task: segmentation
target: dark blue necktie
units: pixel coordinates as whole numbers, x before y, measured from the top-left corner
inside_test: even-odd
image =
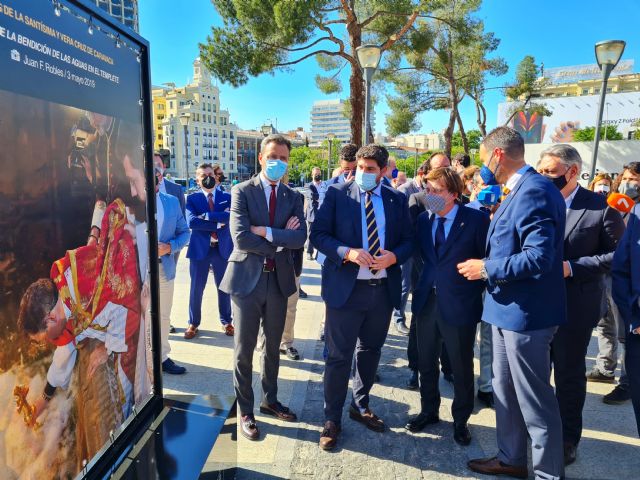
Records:
[[[446,217],[438,217],[438,223],[435,234],[435,240],[434,244],[435,250],[437,255],[440,257],[441,249],[444,245],[446,240],[444,226],[446,221]]]

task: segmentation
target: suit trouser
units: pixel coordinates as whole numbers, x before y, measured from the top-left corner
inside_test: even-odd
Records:
[[[499,460],[510,465],[527,466],[527,433],[531,439],[532,447],[532,461],[536,479],[548,479],[559,480],[564,474],[564,461],[562,431],[562,425],[558,404],[550,380],[550,345],[557,327],[553,327],[521,332],[515,332],[493,326],[492,334],[493,344],[493,386],[496,416],[496,428]]]
[[[232,316],[230,295],[218,289],[226,271],[227,261],[221,254],[218,246],[212,246],[204,259],[198,260],[190,259],[190,275],[191,281],[190,290],[189,313],[189,324],[198,327],[201,322],[201,316],[202,298],[209,274],[209,267],[212,266],[217,291],[220,322],[224,325],[232,323]]]
[[[412,290],[412,282],[413,260],[411,256],[407,261],[400,266],[402,282],[401,295],[401,303],[400,308],[393,309],[393,321],[397,323],[406,321],[405,311],[409,295]]]
[[[418,354],[416,328],[417,322],[412,319],[409,329],[409,336],[407,350],[408,365],[409,369],[416,371],[418,370]],[[440,361],[441,369],[443,374],[452,374],[452,369],[444,342],[441,346]],[[491,377],[489,375],[489,381],[491,381]]]
[[[310,239],[310,234],[307,240],[307,246],[306,251],[308,255],[313,255],[314,251],[314,248]],[[312,226],[313,222],[308,222],[307,220],[307,232],[310,233],[311,231]]]
[[[296,290],[287,300],[287,308],[284,328],[279,349],[285,349],[293,346],[294,338],[294,328],[296,317],[297,305],[299,298],[300,276],[295,276]]]
[[[453,373],[454,399],[452,405],[452,415],[455,423],[466,423],[472,413],[474,405],[474,381],[473,364],[476,324],[457,326],[449,324],[442,319],[437,303],[436,294],[430,293],[425,305],[417,316],[417,330],[418,362],[420,377],[420,388],[422,412],[438,414],[441,401],[439,389],[439,360],[443,343],[447,346],[447,350],[451,356],[451,365]]]
[[[483,321],[478,324],[479,336],[479,363],[480,371],[477,381],[478,391],[483,392],[492,392],[492,338],[492,326],[486,322]]]
[[[277,402],[277,383],[279,368],[279,347],[284,327],[287,305],[287,299],[280,290],[275,272],[269,273],[263,272],[254,290],[245,297],[231,296],[235,321],[234,348],[234,370],[233,374],[234,384],[237,400],[241,415],[253,413],[254,403],[254,396],[252,386],[253,353],[257,342],[259,330],[261,326],[265,337],[265,345],[261,353],[261,381],[263,394],[262,399],[262,404],[272,404]]]
[[[174,284],[174,280],[169,280],[166,278],[164,269],[161,263],[159,265],[159,286],[160,314],[161,340],[161,360],[164,361],[167,359],[171,349],[169,342],[169,332],[171,320],[170,319],[173,300]]]
[[[638,432],[640,437],[640,335],[634,334],[627,332],[626,347],[626,353],[625,351],[627,370],[627,375]]]
[[[551,359],[553,366],[556,396],[562,421],[563,435],[563,442],[575,445],[579,443],[582,432],[582,414],[586,397],[587,384],[585,359],[593,328],[589,326],[565,324],[559,327],[551,344]]]
[[[369,395],[379,363],[382,348],[386,338],[393,308],[389,296],[386,284],[373,286],[357,281],[350,296],[344,306],[336,309],[326,306],[325,338],[328,354],[325,365],[324,384],[324,407],[325,419],[340,425],[343,407],[346,397],[354,352],[356,365],[352,386],[353,392],[352,405],[358,408],[369,408]]]
[[[614,376],[617,365],[620,364],[621,370],[619,381],[619,385],[624,388],[628,388],[628,383],[625,365],[625,341],[626,331],[623,320],[617,306],[613,300],[611,293],[611,278],[607,277],[606,290],[607,312],[604,317],[600,320],[596,328],[598,339],[599,352],[596,358],[596,367],[602,374]]]

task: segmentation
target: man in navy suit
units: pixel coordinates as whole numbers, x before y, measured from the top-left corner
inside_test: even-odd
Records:
[[[218,308],[221,325],[226,335],[234,336],[230,296],[218,288],[222,281],[233,246],[229,230],[229,211],[231,204],[231,195],[218,188],[225,177],[220,165],[204,163],[198,166],[195,177],[201,189],[188,196],[186,205],[187,221],[192,233],[187,255],[190,260],[190,273],[191,281],[189,311],[189,325],[184,335],[185,339],[191,339],[196,336],[201,322],[201,312],[202,296],[206,285],[210,267],[212,267],[218,295]]]
[[[495,402],[498,454],[493,458],[471,460],[468,465],[475,472],[495,475],[502,474],[523,478],[527,478],[527,435],[531,438],[533,467],[537,478],[558,480],[564,476],[562,425],[558,404],[550,380],[550,348],[553,337],[559,325],[566,323],[566,292],[563,271],[563,250],[566,206],[563,197],[554,185],[524,162],[524,139],[510,127],[498,127],[487,135],[480,147],[480,156],[484,164],[480,174],[487,185],[503,183],[510,192],[494,215],[489,228],[485,259],[471,259],[459,264],[459,270],[469,281],[483,279],[488,283],[482,320],[492,324],[493,350],[493,386]]]
[[[551,346],[551,352],[556,390],[562,421],[565,464],[572,464],[576,459],[576,450],[582,434],[582,413],[586,396],[585,358],[594,327],[606,312],[605,291],[605,274],[609,273],[616,245],[624,233],[625,225],[619,212],[608,206],[605,197],[579,186],[578,179],[582,166],[582,160],[577,150],[568,144],[556,144],[542,152],[537,168],[539,172],[548,177],[560,191],[566,202],[566,225],[564,235],[564,274],[566,286],[568,311],[568,322],[558,328]]]
[[[156,188],[156,213],[158,236],[160,311],[161,321],[161,355],[163,372],[174,374],[182,374],[186,372],[185,368],[177,365],[168,356],[171,350],[169,342],[170,318],[173,300],[174,282],[176,274],[176,263],[179,252],[189,242],[190,232],[177,199],[173,196],[160,192],[160,185],[162,178],[162,170],[155,166]]]
[[[640,206],[636,205],[629,216],[626,230],[619,243],[613,258],[612,267],[612,296],[619,309],[625,324],[626,336],[625,363],[630,392],[639,436],[640,436]]]
[[[320,448],[329,450],[335,447],[341,423],[342,412],[347,392],[353,356],[355,350],[355,374],[353,378],[353,397],[350,409],[350,418],[375,431],[384,431],[384,422],[369,409],[369,393],[372,386],[389,326],[393,307],[399,306],[401,294],[401,274],[399,266],[409,258],[413,251],[412,231],[406,196],[381,183],[388,161],[388,151],[381,145],[368,145],[358,150],[355,180],[328,189],[323,203],[312,226],[311,239],[315,247],[326,257],[322,271],[322,296],[326,306],[325,342],[328,350],[324,376],[325,426],[320,438]],[[392,228],[396,225],[403,225],[407,228]]]
[[[417,226],[417,242],[424,262],[421,276],[415,287],[412,305],[413,318],[416,322],[418,368],[420,375],[421,413],[406,424],[408,430],[414,432],[422,430],[425,426],[439,422],[440,393],[438,388],[439,378],[439,361],[442,343],[446,346],[453,373],[454,398],[452,408],[454,424],[454,440],[463,447],[470,443],[472,437],[466,424],[474,408],[474,393],[473,352],[477,325],[482,316],[482,295],[485,282],[478,280],[470,282],[458,273],[457,266],[462,261],[484,255],[489,219],[487,215],[479,211],[463,207],[461,203],[463,184],[459,176],[453,169],[446,167],[430,171],[426,178],[425,197],[429,211],[419,215]]]

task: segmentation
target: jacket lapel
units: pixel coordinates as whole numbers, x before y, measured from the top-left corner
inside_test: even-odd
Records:
[[[565,234],[564,239],[566,240],[574,229],[586,211],[586,206],[584,205],[584,201],[583,188],[579,186],[575,196],[567,212],[566,219]]]
[[[289,210],[287,207],[291,194],[287,186],[282,182],[281,182],[277,189],[276,206],[276,213],[274,219],[274,226],[278,227],[280,225],[285,226],[288,219],[287,217]]]
[[[458,205],[458,210],[454,219],[453,223],[441,252],[440,258],[444,258],[448,250],[463,230],[465,213],[464,211],[465,207],[462,205]]]
[[[253,188],[248,189],[253,199],[253,201],[256,205],[259,213],[259,220],[263,225],[268,226],[269,224],[269,214],[264,190],[261,184],[259,175],[257,175],[252,182]]]
[[[427,212],[428,218],[428,228],[426,233],[427,237],[427,250],[426,254],[432,259],[434,264],[437,263],[437,258],[433,241],[433,223],[435,220],[435,214]]]
[[[350,218],[354,220],[352,222],[356,234],[356,238],[359,244],[362,246],[362,219],[361,206],[360,191],[355,182],[351,182],[351,183],[348,189],[348,197],[350,197],[349,206],[351,210]]]

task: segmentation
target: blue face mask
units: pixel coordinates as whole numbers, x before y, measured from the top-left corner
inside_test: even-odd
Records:
[[[275,182],[279,181],[284,175],[286,173],[288,164],[287,163],[277,159],[266,159],[265,174],[268,179]]]
[[[355,176],[355,181],[362,191],[370,191],[376,188],[377,184],[377,175],[372,173],[365,172],[357,168]]]
[[[483,165],[480,170],[479,174],[483,181],[487,185],[498,185],[499,183],[496,178],[495,173],[491,171],[489,167],[488,167],[493,159],[493,154],[489,160],[487,166]],[[497,167],[496,170],[497,172]]]

